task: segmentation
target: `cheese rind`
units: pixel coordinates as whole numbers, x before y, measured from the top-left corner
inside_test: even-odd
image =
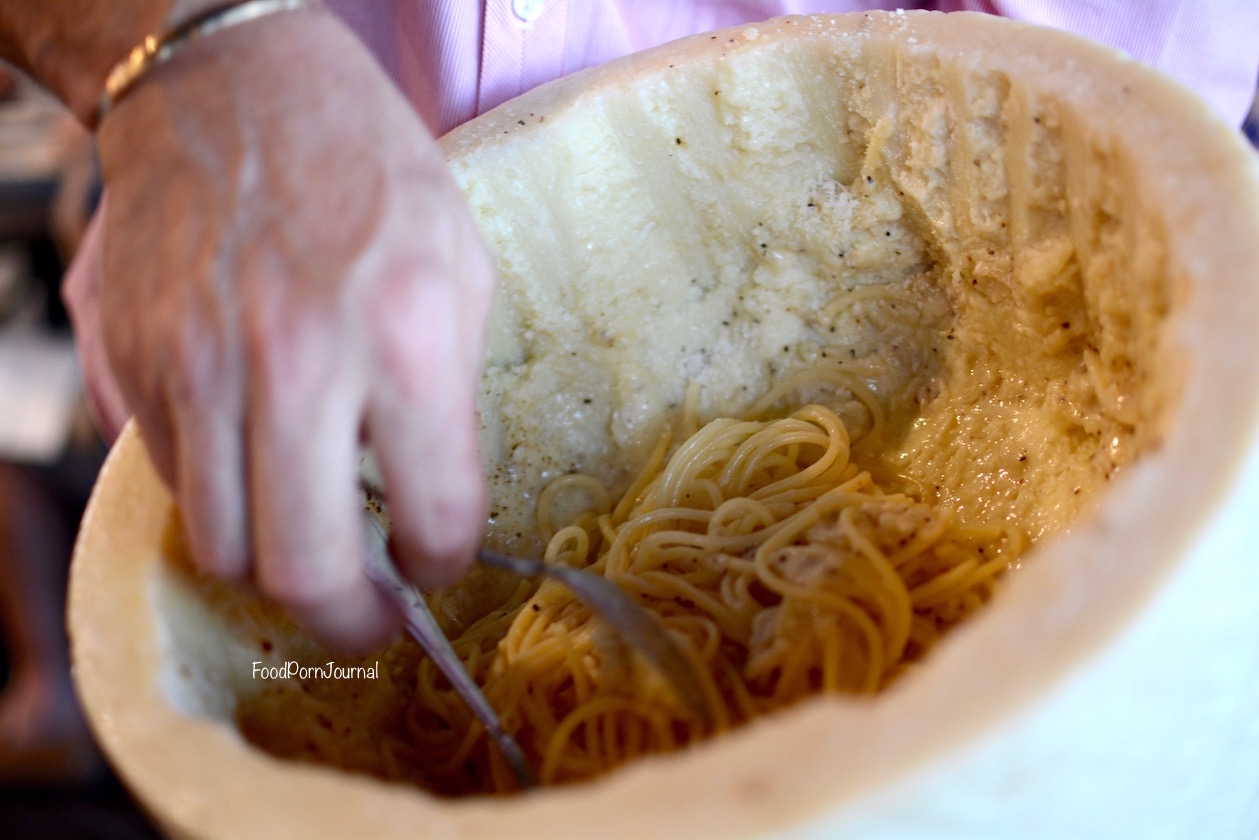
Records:
[[[184,837],[571,838],[778,836],[811,816],[827,814],[826,836],[834,836],[864,804],[935,799],[949,818],[963,790],[993,836],[1015,836],[1045,822],[1045,809],[1065,802],[1060,764],[1034,753],[962,752],[1004,741],[1011,723],[1062,704],[1064,686],[1091,723],[1122,718],[1143,741],[1126,743],[1146,768],[1180,771],[1186,754],[1159,748],[1185,721],[1162,703],[1096,709],[1106,698],[1139,699],[1139,690],[1098,694],[1097,666],[1135,653],[1122,640],[1153,603],[1176,600],[1164,584],[1196,549],[1235,556],[1222,576],[1189,578],[1193,600],[1174,627],[1200,627],[1253,565],[1253,533],[1201,543],[1238,484],[1241,464],[1257,462],[1259,329],[1259,164],[1236,133],[1182,87],[1120,55],[1067,35],[979,16],[920,14],[781,20],[679,42],[547,85],[457,130],[442,141],[474,205],[497,170],[522,172],[519,202],[529,201],[522,150],[545,148],[540,127],[660,89],[707,102],[697,78],[773,50],[794,81],[816,124],[873,138],[865,147],[832,145],[825,179],[851,188],[872,147],[898,163],[903,227],[926,244],[955,242],[954,252],[925,250],[919,282],[939,295],[922,317],[992,329],[991,346],[965,335],[970,350],[929,375],[931,406],[982,406],[958,424],[1014,452],[1039,420],[1016,423],[1018,394],[1041,395],[1033,374],[1064,354],[1056,343],[1076,341],[1077,319],[1059,335],[1028,301],[1065,299],[1091,318],[1081,368],[1063,365],[1063,401],[1081,407],[1078,435],[1105,444],[1105,424],[1134,424],[1126,445],[1141,454],[1069,529],[1042,543],[988,609],[945,640],[920,668],[869,704],[820,699],[684,753],[635,763],[597,782],[506,801],[454,803],[329,769],[281,763],[249,747],[229,722],[234,673],[248,673],[257,643],[229,603],[182,609],[180,597],[194,597],[163,540],[172,505],[133,428],[123,435],[104,470],[85,517],[73,564],[69,610],[76,680],[87,718],[126,784],[170,835]],[[779,154],[807,153],[808,137],[755,121],[755,95],[708,107],[714,116],[680,124],[699,142],[709,132],[739,132],[737,144],[708,146],[706,157],[774,148],[756,177],[772,170]],[[1135,654],[1159,656],[1158,667],[1106,672],[1143,675],[1161,698],[1167,684],[1219,686],[1220,649],[1170,628]],[[1103,778],[1105,788],[1133,784],[1142,810],[1162,791],[1180,814],[1250,814],[1252,791],[1227,804],[1209,798],[1215,784],[1147,786],[1117,771]],[[524,258],[595,266],[569,251],[587,243],[553,238],[554,253],[513,251],[483,198],[478,211],[506,275]],[[1087,756],[1098,728],[1073,727],[1081,718],[1045,715],[1035,743]],[[730,182],[699,206],[713,217],[766,203],[753,182]],[[493,364],[528,360],[511,305],[498,309]],[[574,440],[629,442],[651,412],[628,400],[623,423]],[[1115,800],[1094,812],[1068,807],[1081,834],[1114,834]],[[802,282],[799,256],[748,278],[763,290]],[[1181,707],[1196,742],[1204,720],[1221,720],[1221,693],[1204,692],[1210,703]],[[957,214],[953,195],[971,149],[992,148],[970,175],[968,212]],[[913,437],[912,419],[902,447],[918,470],[951,468],[930,463],[928,439]],[[966,274],[942,269],[975,255],[975,280],[988,294],[962,298]],[[807,82],[817,75],[851,78],[851,87],[829,97]],[[1030,246],[988,254],[987,243],[1004,234]],[[661,216],[700,253],[684,215]],[[1003,155],[1008,142],[1031,151],[1027,170]],[[900,136],[896,121],[869,118],[894,111],[912,119],[914,131]],[[574,194],[571,213],[599,213],[599,201]],[[283,656],[302,640],[276,633],[272,655]],[[1044,102],[1043,139],[1023,118]],[[1172,641],[1184,644],[1171,676],[1164,665]],[[564,158],[571,170],[596,164],[575,151]],[[1026,366],[1011,373],[983,362],[996,358]],[[486,460],[499,463],[495,437],[487,434]],[[1057,412],[1052,388],[1035,412]],[[571,287],[565,305],[582,306],[581,286]],[[1003,214],[1007,194],[1032,197]],[[595,122],[582,139],[613,136]],[[1148,726],[1131,709],[1159,709]],[[999,502],[1020,516],[1018,493]],[[987,467],[962,464],[961,475],[983,474]],[[1025,330],[1001,314],[1022,312]]]

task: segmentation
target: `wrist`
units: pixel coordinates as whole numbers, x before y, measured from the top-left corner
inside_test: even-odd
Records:
[[[103,87],[110,70],[148,36],[166,31],[229,0],[153,0],[119,3],[114,0],[43,0],[39,3],[19,4],[0,4],[0,55],[28,73],[60,99],[84,125],[92,125]]]
[[[145,150],[157,145],[186,143],[188,138],[205,137],[234,147],[241,142],[253,143],[270,136],[272,122],[293,111],[302,115],[301,121],[319,121],[323,109],[358,104],[373,98],[372,85],[362,75],[379,69],[354,35],[334,16],[319,8],[275,15],[223,31],[189,44],[134,85],[97,128],[97,140],[107,184],[120,169],[144,158]],[[340,86],[353,78],[353,90],[336,95]],[[330,55],[339,56],[333,71],[326,57]],[[155,128],[174,130],[176,136],[168,136]]]
[[[148,36],[111,69],[105,81],[96,116],[97,123],[136,85],[157,74],[169,63],[177,63],[182,53],[198,53],[206,42],[212,52],[216,43],[222,43],[226,35],[239,28],[254,28],[266,19],[276,15],[288,16],[292,13],[316,11],[323,9],[318,0],[239,0],[219,4],[189,17],[183,22],[162,32]]]

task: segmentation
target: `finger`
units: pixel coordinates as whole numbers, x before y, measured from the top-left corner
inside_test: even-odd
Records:
[[[463,361],[467,366],[468,374],[479,381],[487,340],[490,313],[496,286],[496,267],[460,195],[456,193],[450,205],[459,208],[460,218],[454,220],[456,231],[457,277],[459,300],[457,311],[462,342]]]
[[[457,315],[458,291],[452,282],[434,281],[409,284],[388,308],[378,313],[376,328],[378,369],[368,411],[368,433],[379,461],[390,504],[395,554],[405,574],[421,586],[450,585],[468,571],[485,525],[486,501],[478,448],[475,408],[476,365],[467,362]]]
[[[146,399],[130,395],[123,385],[124,397],[132,410],[146,450],[155,469],[166,486],[174,491],[177,486],[175,462],[175,452],[176,448],[174,427],[169,418],[169,410],[164,400]]]
[[[162,391],[157,385],[157,378],[151,366],[143,363],[137,337],[120,340],[116,338],[106,343],[107,359],[123,397],[135,420],[152,465],[168,488],[176,487],[174,428],[170,418],[169,406]]]
[[[251,392],[248,425],[249,468],[256,555],[256,578],[262,592],[286,605],[298,621],[322,639],[338,648],[365,650],[385,640],[397,627],[397,615],[363,574],[365,536],[356,475],[359,396],[320,380],[332,369],[331,352],[318,338],[297,342],[277,337],[253,372],[258,375]],[[292,352],[299,345],[310,353]]]
[[[152,302],[152,272],[140,271],[125,263],[125,250],[118,243],[127,242],[132,231],[144,232],[147,228],[141,224],[127,225],[127,235],[114,236],[134,212],[134,205],[126,201],[124,196],[113,195],[103,207],[105,232],[102,253],[104,277],[99,291],[101,340],[107,363],[130,411],[134,417],[152,464],[167,487],[175,489],[174,431],[164,393],[160,384],[160,371],[164,361],[146,340],[153,332],[151,322],[138,320],[138,300]]]
[[[193,555],[199,567],[212,574],[229,579],[242,579],[248,570],[249,560],[247,501],[242,444],[243,424],[238,410],[233,410],[229,402],[208,410],[189,404],[177,411],[177,492],[183,520]]]

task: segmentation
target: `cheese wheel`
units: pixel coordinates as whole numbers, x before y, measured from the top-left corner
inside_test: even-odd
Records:
[[[74,554],[69,607],[76,681],[94,731],[127,785],[166,831],[178,837],[715,837],[914,830],[953,825],[1002,837],[1033,824],[1064,784],[1056,769],[1033,760],[1046,743],[1070,745],[1087,685],[1108,686],[1096,720],[1123,720],[1132,697],[1107,674],[1150,675],[1149,653],[1174,619],[1211,613],[1176,600],[1177,585],[1210,598],[1230,575],[1250,574],[1235,499],[1255,494],[1259,337],[1259,170],[1243,140],[1181,86],[1117,53],[1072,36],[978,15],[872,14],[778,20],[685,39],[547,84],[457,129],[440,141],[500,269],[501,283],[481,392],[482,436],[494,508],[487,539],[503,549],[537,551],[533,504],[548,478],[578,468],[617,488],[697,384],[701,415],[738,414],[774,384],[810,367],[843,365],[876,393],[887,428],[883,455],[964,514],[1017,521],[1037,543],[988,608],[949,637],[913,672],[870,701],[817,699],[680,754],[641,760],[596,781],[509,799],[451,801],[361,775],[275,759],[247,744],[232,723],[238,703],[259,689],[252,664],[317,655],[311,641],[235,591],[197,580],[175,561],[171,501],[128,428],[103,469]],[[1207,686],[1219,675],[1186,643],[1172,669]],[[1243,815],[1247,792],[1225,784],[1177,807],[1219,802]],[[1109,824],[1085,810],[1057,826],[1097,834]],[[1065,766],[1091,753],[1058,749]]]

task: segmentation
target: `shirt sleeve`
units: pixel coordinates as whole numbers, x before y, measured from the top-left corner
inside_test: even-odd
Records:
[[[936,5],[942,11],[977,11],[1071,31],[1119,49],[1181,81],[1211,103],[1221,115],[1233,125],[1241,125],[1254,97],[1259,69],[1259,3],[1254,0],[1126,0],[1122,2],[1098,2],[1094,0],[946,0]]]

